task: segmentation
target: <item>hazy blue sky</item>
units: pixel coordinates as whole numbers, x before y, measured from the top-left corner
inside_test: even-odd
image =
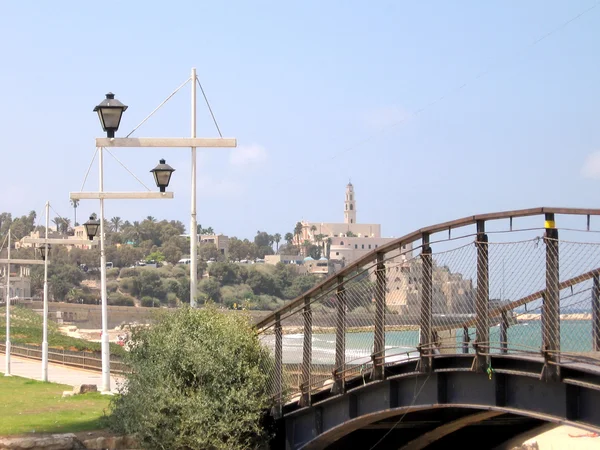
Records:
[[[219,2],[175,1],[163,2],[71,1],[41,2],[0,0],[2,23],[0,30],[2,102],[0,121],[4,189],[0,209],[22,215],[35,208],[40,214],[47,199],[61,215],[72,216],[67,193],[79,190],[94,151],[94,137],[103,135],[93,108],[109,90],[128,106],[118,135],[124,136],[197,68],[224,135],[238,138],[239,148],[200,150],[198,222],[229,235],[252,237],[257,230],[286,233],[302,218],[312,221],[343,221],[344,188],[350,177],[356,189],[359,222],[381,223],[384,235],[397,236],[426,225],[471,214],[538,206],[570,206],[597,207],[600,182],[600,57],[600,6],[561,28],[562,24],[596,4],[593,0],[545,1],[385,1]],[[107,202],[105,214],[133,220],[150,215],[189,222],[190,149],[120,149],[114,154],[149,185],[152,181],[149,171],[162,156],[176,169],[172,184],[176,200]],[[187,86],[133,136],[189,136],[190,92]],[[144,189],[106,154],[106,190]],[[204,104],[199,102],[198,135],[217,136]],[[79,219],[98,209],[96,202],[83,201],[78,211]],[[97,190],[97,168],[95,164],[84,190]],[[534,46],[534,41],[559,28]]]

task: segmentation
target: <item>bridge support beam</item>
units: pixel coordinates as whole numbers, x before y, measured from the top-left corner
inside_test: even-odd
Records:
[[[336,394],[341,394],[345,392],[345,386],[344,382],[345,374],[345,368],[346,326],[346,317],[347,299],[343,276],[339,276],[337,281],[336,302],[336,328],[335,351],[335,367],[333,375],[334,383],[331,391]]]
[[[282,415],[283,395],[282,397],[283,385],[283,337],[280,316],[277,312],[275,322],[275,354],[274,387],[273,385],[275,402],[273,415],[276,419],[280,418]]]
[[[560,346],[560,315],[559,260],[559,250],[558,231],[555,226],[554,213],[547,213],[545,216],[545,227],[546,231],[544,240],[546,245],[546,291],[543,297],[542,318],[542,333],[544,358],[546,363],[542,373],[543,379],[547,381],[558,381],[560,378],[559,356]]]
[[[596,273],[593,278],[592,303],[592,333],[593,351],[600,351],[600,274]]]
[[[423,372],[430,372],[432,367],[432,351],[433,339],[432,316],[432,299],[433,295],[432,286],[432,251],[429,242],[429,233],[422,234],[422,250],[421,254],[422,262],[422,283],[421,296],[420,327],[420,351],[421,355],[420,364],[420,370]]]
[[[374,343],[372,356],[373,366],[373,374],[372,378],[375,380],[380,380],[384,379],[385,365],[385,330],[386,286],[386,268],[384,262],[384,253],[377,253],[376,277],[375,298],[375,309]]]
[[[303,335],[303,351],[300,388],[301,393],[300,404],[302,406],[310,406],[311,402],[311,377],[312,355],[312,318],[311,299],[307,297],[304,302],[305,302],[303,314],[304,314],[303,322],[304,326]]]
[[[476,240],[477,256],[477,279],[476,302],[475,306],[476,314],[476,341],[475,346],[476,354],[474,362],[474,370],[478,373],[482,373],[486,371],[489,351],[489,272],[488,237],[485,233],[485,223],[482,219],[476,222],[477,230]]]

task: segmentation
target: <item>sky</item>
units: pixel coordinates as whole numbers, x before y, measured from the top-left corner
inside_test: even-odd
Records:
[[[238,138],[236,149],[202,149],[198,151],[198,223],[227,235],[252,238],[257,230],[285,234],[301,219],[316,222],[343,222],[344,189],[350,179],[355,189],[358,222],[381,223],[384,237],[397,237],[421,227],[474,214],[542,206],[597,207],[600,182],[600,84],[600,8],[594,0],[461,1],[255,1],[203,2],[174,0],[167,2],[70,1],[42,2],[0,0],[3,22],[0,32],[2,107],[0,111],[4,194],[0,200],[0,210],[21,215],[35,209],[40,217],[48,199],[56,215],[73,217],[68,194],[80,190],[95,150],[95,138],[104,136],[93,108],[110,90],[128,107],[116,136],[125,136],[184,81],[195,67],[224,136]],[[190,223],[190,149],[113,149],[112,154],[153,190],[151,170],[162,157],[176,169],[169,190],[174,191],[174,200],[106,201],[106,216],[138,221],[147,216]],[[184,137],[190,135],[190,88],[187,84],[131,137]],[[109,154],[105,154],[105,191],[146,190]],[[198,134],[201,138],[219,136],[202,98],[198,98]],[[83,200],[78,209],[78,221],[99,209],[97,201]],[[99,185],[95,160],[83,190],[96,191]]]

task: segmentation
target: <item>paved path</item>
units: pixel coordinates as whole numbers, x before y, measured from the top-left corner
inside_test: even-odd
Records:
[[[71,386],[86,384],[96,384],[99,390],[102,388],[101,373],[62,365],[54,363],[49,363],[48,374],[49,381],[64,384]],[[25,358],[11,356],[11,371],[12,375],[39,380],[41,380],[41,361]],[[111,390],[116,393],[117,385],[123,380],[119,377],[111,377]],[[5,353],[0,353],[0,370],[3,376],[5,368]]]

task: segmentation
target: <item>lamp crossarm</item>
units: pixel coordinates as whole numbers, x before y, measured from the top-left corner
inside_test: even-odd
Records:
[[[154,199],[174,199],[174,192],[157,192],[149,191],[147,192],[71,192],[68,197],[73,200],[91,200],[106,199],[121,200]]]
[[[187,147],[204,148],[232,148],[237,147],[237,139],[233,138],[162,138],[158,137],[156,138],[96,138],[96,147],[111,147],[134,148],[144,147],[167,148],[183,148]]]

